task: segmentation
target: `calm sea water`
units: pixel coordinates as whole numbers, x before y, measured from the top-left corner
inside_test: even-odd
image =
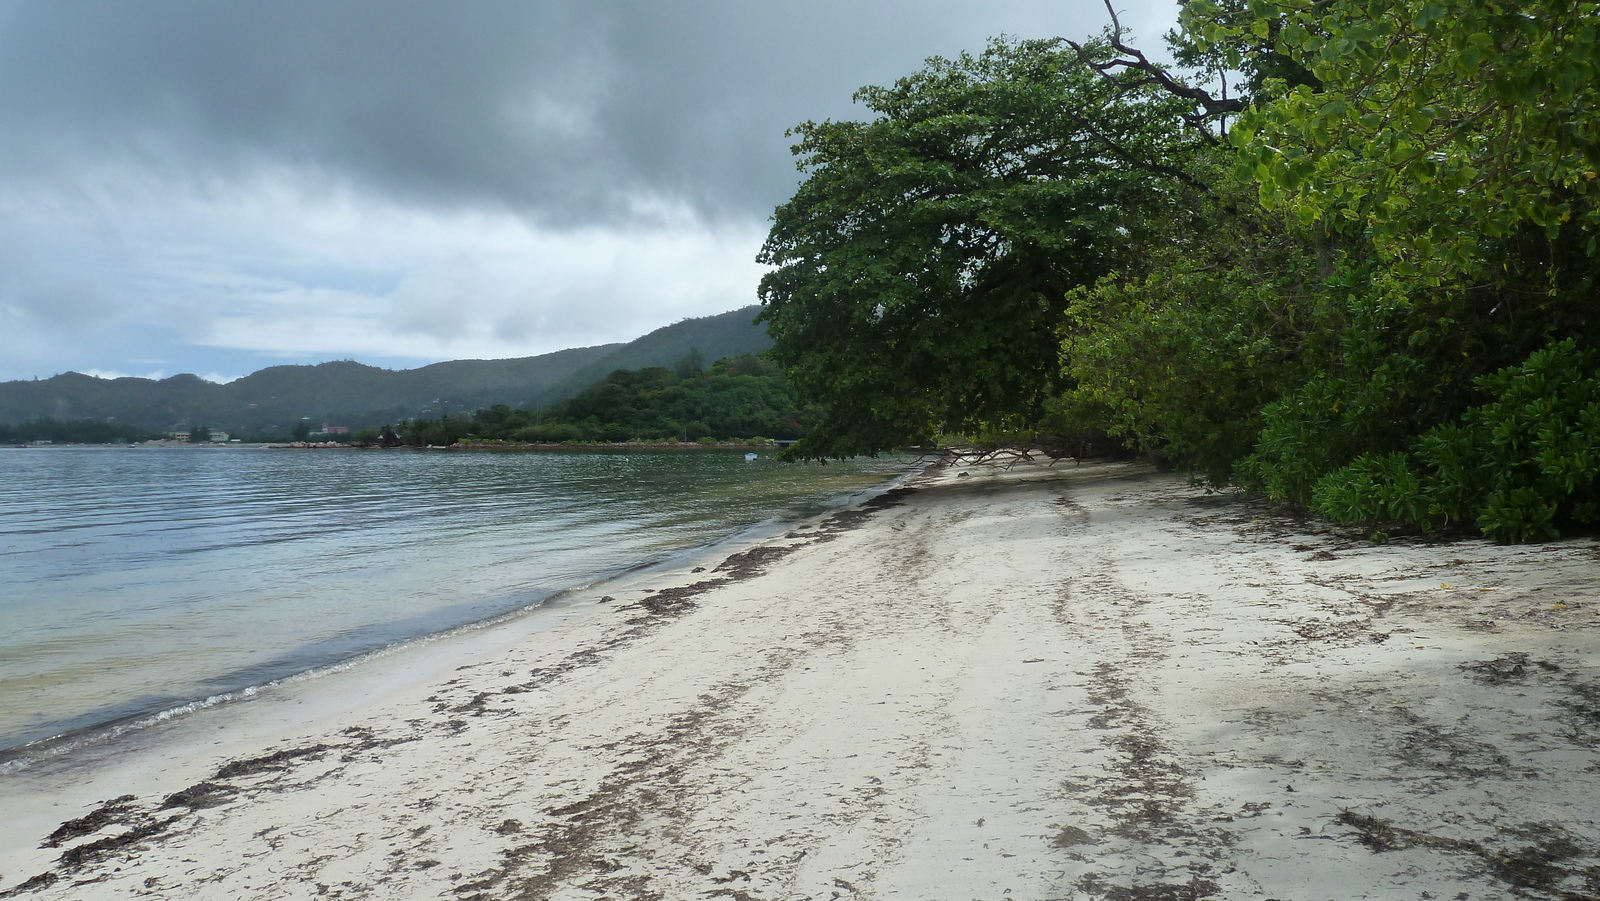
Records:
[[[309,451],[254,449],[57,448],[0,450],[0,755],[52,737],[161,714],[411,639],[538,604],[551,594],[769,522],[807,515],[907,470],[907,461],[886,460],[791,466],[732,452],[512,453]]]

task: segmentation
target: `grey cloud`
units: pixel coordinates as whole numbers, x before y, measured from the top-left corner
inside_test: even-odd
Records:
[[[862,84],[889,82],[916,69],[925,57],[980,49],[988,36],[1090,35],[1107,21],[1098,0],[338,0],[0,0],[0,379],[88,368],[178,371],[242,372],[274,360],[356,356],[411,363],[462,355],[516,355],[633,337],[681,316],[722,312],[752,301],[763,221],[798,180],[783,131],[802,120],[858,116],[849,96]],[[1142,0],[1122,16],[1149,48],[1174,17],[1175,0]]]
[[[91,16],[73,4],[23,3],[13,6],[0,29],[0,112],[13,126],[1,140],[13,167],[47,176],[87,166],[134,167],[170,178],[209,176],[227,181],[264,164],[322,171],[387,195],[478,201],[487,195],[522,203],[561,202],[565,185],[550,175],[574,164],[572,143],[520,125],[508,106],[552,94],[557,102],[584,103],[580,86],[601,83],[594,70],[603,64],[592,22],[572,17],[577,5],[515,5],[282,2],[264,3],[152,2],[95,5]]]
[[[505,206],[550,225],[625,217],[641,198],[687,203],[701,215],[763,216],[793,188],[795,174],[782,131],[802,119],[850,115],[849,95],[860,83],[887,81],[914,68],[926,55],[978,48],[984,36],[1006,30],[1031,36],[1088,33],[1104,22],[1104,11],[1089,3],[1034,2],[751,2],[740,0],[664,3],[647,0],[439,3],[380,0],[278,0],[252,3],[169,0],[84,5],[37,1],[5,3],[0,23],[1,178],[64,179],[89,171],[134,170],[176,182],[229,181],[263,168],[280,167],[324,177],[407,203]]]

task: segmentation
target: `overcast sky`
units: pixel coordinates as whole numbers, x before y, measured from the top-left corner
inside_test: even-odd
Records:
[[[64,371],[161,377],[187,371],[222,380],[274,364],[349,358],[399,369],[447,359],[512,357],[632,338],[681,318],[719,313],[755,302],[758,252],[772,208],[790,195],[798,178],[783,130],[802,120],[859,116],[848,98],[859,85],[887,83],[918,68],[927,56],[980,50],[991,35],[1085,37],[1108,22],[1103,6],[1091,0],[804,0],[718,0],[398,2],[394,0],[0,1],[0,380],[49,376]],[[1177,14],[1172,0],[1118,3],[1138,42],[1154,51]]]

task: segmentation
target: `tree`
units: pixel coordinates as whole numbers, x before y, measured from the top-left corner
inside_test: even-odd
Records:
[[[857,96],[876,116],[869,122],[805,123],[796,130],[805,182],[777,214],[761,260],[776,267],[762,282],[762,314],[800,400],[818,404],[823,420],[794,450],[807,458],[869,453],[950,430],[978,433],[1028,425],[1106,430],[1176,463],[1342,521],[1432,529],[1470,522],[1497,539],[1528,540],[1600,518],[1600,175],[1600,0],[1185,0],[1173,55],[1203,71],[1197,88],[1126,43],[1116,20],[1100,42],[995,42],[982,56],[933,61],[919,74]],[[1211,89],[1243,76],[1244,97],[1213,96]]]
[[[1497,539],[1523,540],[1554,535],[1562,521],[1589,522],[1594,516],[1594,459],[1600,459],[1600,413],[1591,410],[1593,351],[1600,340],[1596,290],[1600,264],[1600,4],[1589,0],[1252,0],[1252,13],[1274,23],[1274,52],[1296,58],[1314,77],[1307,83],[1266,85],[1268,98],[1247,112],[1228,136],[1238,151],[1238,173],[1258,185],[1263,202],[1312,234],[1333,264],[1322,328],[1339,339],[1326,354],[1307,365],[1305,381],[1262,409],[1257,449],[1239,467],[1246,485],[1341,521],[1431,528],[1469,521]],[[1259,39],[1270,31],[1222,16],[1212,11],[1190,21],[1190,31],[1217,46]]]
[[[1279,39],[1292,14],[1280,6],[1255,0],[1180,0],[1180,28],[1165,36],[1175,61],[1182,67],[1213,76],[1225,101],[1231,84],[1244,105],[1269,101],[1285,89],[1306,85],[1319,90],[1322,84],[1298,54],[1280,50]]]
[[[1090,64],[1111,54],[1102,42],[1075,50],[1059,41],[998,41],[978,56],[930,60],[924,70],[889,87],[864,87],[855,98],[878,115],[869,122],[806,122],[794,129],[799,166],[808,176],[792,199],[778,208],[760,260],[776,268],[761,281],[762,320],[775,341],[771,356],[783,366],[802,401],[820,405],[824,419],[793,450],[793,456],[823,458],[875,452],[932,438],[938,431],[998,428],[1034,422],[1063,382],[1058,344],[1068,291],[1093,282],[1125,261],[1158,208],[1191,181],[1181,161],[1201,143],[1181,123],[1190,103],[1132,75],[1106,74]]]
[[[1305,381],[1307,362],[1326,358],[1329,343],[1327,306],[1314,248],[1291,228],[1253,203],[1254,186],[1231,180],[1229,155],[1220,150],[1196,168],[1213,188],[1162,222],[1137,260],[1091,286],[1073,292],[1065,323],[1061,357],[1071,383],[1044,426],[1057,434],[1109,434],[1129,446],[1154,453],[1170,465],[1198,470],[1216,485],[1233,481],[1235,461],[1253,451],[1262,431],[1262,408]]]
[[[195,444],[202,443],[208,443],[211,439],[211,430],[204,423],[190,429],[188,437],[189,443]]]
[[[1254,0],[1284,23],[1275,36],[1280,53],[1297,56],[1314,75],[1316,85],[1299,85],[1253,110],[1233,133],[1243,171],[1260,182],[1264,201],[1302,218],[1369,235],[1386,261],[1402,276],[1436,284],[1453,277],[1483,278],[1513,261],[1539,287],[1558,292],[1595,277],[1593,234],[1600,223],[1596,177],[1600,156],[1600,3],[1582,0]],[[1237,39],[1238,30],[1217,21],[1211,30],[1218,40]]]
[[[705,367],[705,357],[698,347],[692,346],[688,352],[673,365],[674,372],[681,379],[691,378],[701,373]]]

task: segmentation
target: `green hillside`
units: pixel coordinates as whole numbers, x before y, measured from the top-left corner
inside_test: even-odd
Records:
[[[351,361],[269,367],[225,385],[216,385],[188,373],[160,380],[137,378],[103,379],[72,372],[41,380],[0,382],[0,425],[40,420],[113,422],[153,431],[183,430],[201,424],[237,435],[286,435],[302,420],[319,429],[323,421],[356,429],[400,420],[464,412],[498,405],[543,407],[575,395],[613,370],[667,364],[698,347],[707,359],[764,351],[771,341],[753,322],[756,306],[715,316],[689,319],[658,329],[629,343],[570,349],[522,359],[448,361],[408,370],[388,370]]]
[[[616,370],[638,370],[659,366],[673,366],[691,347],[699,350],[706,361],[716,360],[763,352],[771,346],[771,339],[753,321],[760,308],[754,305],[717,316],[685,320],[656,330],[632,342],[619,346],[602,357],[577,369],[568,377],[545,391],[530,395],[527,405],[538,408],[575,396]]]
[[[748,354],[719,360],[708,369],[702,369],[702,359],[691,352],[678,360],[673,367],[651,366],[635,370],[617,369],[568,400],[537,412],[498,407],[477,410],[472,415],[414,419],[398,425],[402,442],[415,446],[447,446],[458,442],[505,441],[521,443],[726,440],[759,438],[796,439],[803,435],[813,419],[813,412],[800,408],[778,367],[758,356]]]

